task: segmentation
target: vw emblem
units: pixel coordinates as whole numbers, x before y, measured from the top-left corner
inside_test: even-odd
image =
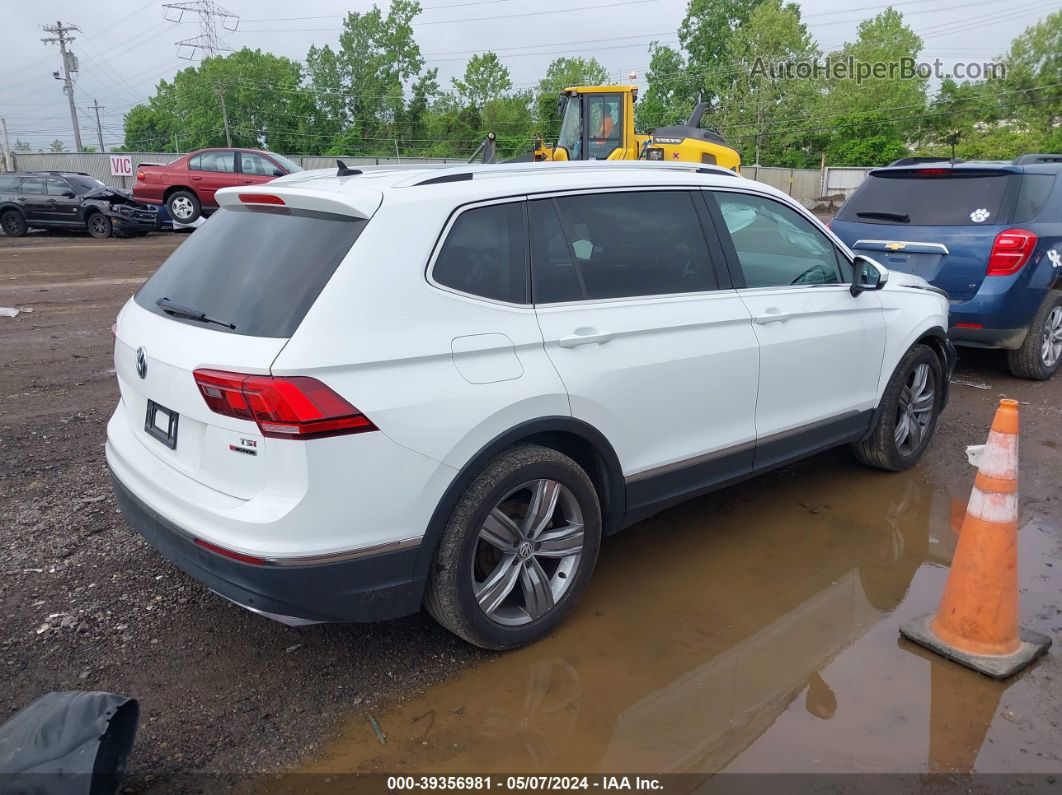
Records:
[[[533,549],[532,544],[527,541],[523,541],[517,548],[517,552],[518,556],[521,560],[525,560],[532,556]]]
[[[136,371],[139,377],[142,379],[146,378],[147,370],[147,365],[144,347],[139,347],[136,352]]]

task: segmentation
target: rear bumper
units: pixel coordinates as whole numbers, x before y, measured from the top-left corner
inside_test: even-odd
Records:
[[[949,331],[949,337],[955,344],[968,347],[989,348],[998,348],[1012,350],[1019,348],[1023,343],[1027,334],[1028,328],[1009,329],[977,328],[957,327],[953,326]]]
[[[279,620],[298,619],[292,623],[315,622],[371,622],[411,614],[419,610],[424,584],[414,579],[413,573],[420,545],[333,562],[308,565],[256,565],[233,560],[197,545],[191,528],[179,527],[163,517],[132,493],[112,471],[112,480],[119,508],[129,524],[168,561],[222,596],[244,607]]]

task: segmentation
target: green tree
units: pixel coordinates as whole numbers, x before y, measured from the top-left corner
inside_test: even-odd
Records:
[[[851,75],[844,77],[833,76],[828,82],[823,121],[830,134],[826,147],[828,162],[833,165],[829,152],[852,152],[852,146],[836,138],[847,134],[854,122],[867,137],[879,142],[878,154],[860,144],[859,150],[869,153],[867,163],[845,163],[851,165],[878,164],[895,152],[905,152],[907,143],[917,140],[927,105],[927,76],[903,77],[898,67],[906,58],[915,63],[923,45],[921,38],[909,27],[904,24],[902,15],[891,7],[860,23],[856,40],[848,43],[832,57],[843,59],[852,58],[858,70],[859,65],[885,64],[885,75],[858,80]],[[866,123],[857,122],[861,117]]]
[[[495,52],[489,52],[473,55],[468,62],[462,79],[454,78],[452,82],[462,100],[473,107],[482,109],[489,100],[499,98],[513,87],[509,71],[500,61]]]
[[[654,42],[650,46],[651,60],[646,74],[647,90],[636,106],[636,125],[639,132],[647,133],[656,128],[678,124],[687,118],[692,108],[690,104],[689,76],[686,72],[685,60],[679,50]]]
[[[286,58],[246,48],[227,56],[206,58],[199,65],[179,71],[171,81],[161,81],[146,104],[133,107],[125,116],[125,145],[134,150],[174,149],[176,139],[185,150],[227,144],[224,118],[227,114],[231,141],[234,146],[262,147],[288,152],[312,151],[313,133],[309,126],[314,104],[312,94],[301,88],[302,70],[298,63]]]
[[[684,86],[684,104],[691,106],[700,98],[713,103],[717,98],[712,89],[717,86],[719,77],[730,72],[732,68],[728,61],[727,49],[730,36],[739,28],[747,22],[753,10],[763,0],[689,0],[685,16],[677,32],[683,49],[687,54],[687,67],[691,76]]]
[[[14,151],[22,153],[26,153],[30,152],[32,148],[30,144],[20,139],[16,139],[14,146]]]
[[[746,23],[729,37],[725,53],[726,60],[737,67],[734,71],[720,72],[706,82],[711,93],[719,98],[716,118],[733,145],[738,147],[746,161],[801,167],[818,165],[819,156],[814,139],[797,119],[812,116],[821,96],[821,86],[811,73],[810,64],[819,57],[820,51],[801,19],[799,6],[779,0],[765,0],[752,10]],[[805,76],[798,68],[801,64],[808,66]]]
[[[557,108],[557,102],[560,92],[569,87],[584,85],[599,85],[609,83],[609,72],[596,58],[568,57],[561,57],[552,61],[547,68],[545,75],[538,83],[533,113],[535,128],[548,139],[555,137],[559,129],[559,118]]]
[[[1057,133],[1062,120],[1062,11],[1056,11],[1025,31],[1013,41],[1008,53],[1003,59],[1006,66],[1006,76],[1001,84],[1006,93],[1001,99],[1008,116],[1041,133],[1045,139]]]
[[[54,153],[61,153],[65,151],[65,145],[63,141],[59,139],[54,139],[49,146],[50,151]]]

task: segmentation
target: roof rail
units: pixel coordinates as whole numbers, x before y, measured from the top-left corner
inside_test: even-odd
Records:
[[[402,182],[396,183],[395,187],[410,187],[448,182],[472,180],[478,177],[512,174],[532,174],[546,170],[570,171],[587,170],[612,170],[682,171],[690,173],[712,174],[739,177],[736,173],[720,166],[688,162],[663,163],[650,160],[618,161],[588,161],[526,162],[483,165],[469,165],[440,169],[442,173],[429,176],[417,174]]]
[[[1048,163],[1062,163],[1062,154],[1048,153],[1035,153],[1017,156],[1012,162],[1016,165],[1043,164]]]
[[[65,170],[38,170],[31,172],[23,172],[26,173],[46,174],[63,175],[92,176],[85,172],[80,172]]]

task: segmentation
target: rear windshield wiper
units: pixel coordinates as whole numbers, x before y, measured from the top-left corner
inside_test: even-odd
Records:
[[[235,324],[212,318],[200,311],[175,303],[165,296],[156,301],[156,305],[158,306],[166,313],[173,316],[205,323],[215,324],[233,330],[236,328]]]
[[[886,220],[892,220],[905,223],[910,222],[910,215],[903,213],[897,213],[885,211],[865,211],[856,213],[856,217],[874,218],[878,218]]]

